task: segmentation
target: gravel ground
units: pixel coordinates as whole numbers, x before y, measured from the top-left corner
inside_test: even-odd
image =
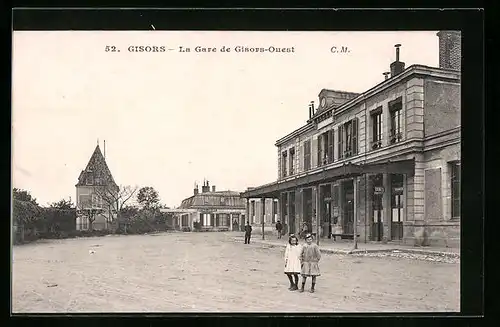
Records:
[[[414,253],[410,253],[396,250],[388,252],[378,252],[356,253],[352,254],[353,256],[360,257],[360,256],[367,257],[390,258],[402,258],[416,260],[421,260],[425,261],[446,263],[453,264],[460,264],[460,257],[453,257],[444,255],[432,254]]]
[[[288,292],[288,282],[283,273],[282,247],[235,242],[232,235],[224,233],[165,233],[152,235],[114,236],[45,241],[13,247],[12,308],[13,313],[40,312],[250,312],[408,312],[443,311],[452,312],[460,310],[460,271],[458,262],[438,260],[414,260],[422,254],[394,253],[375,253],[348,255],[323,254],[320,264],[322,274],[318,279],[316,293]]]

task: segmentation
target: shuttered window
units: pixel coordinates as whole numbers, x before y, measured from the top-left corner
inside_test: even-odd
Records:
[[[306,171],[310,169],[311,167],[311,140],[308,140],[304,142],[304,171]]]
[[[323,161],[323,153],[322,149],[323,143],[323,135],[319,135],[318,137],[317,148],[317,165],[320,166],[322,165]]]
[[[352,155],[354,155],[358,154],[358,118],[354,118],[352,121],[352,143],[351,147],[352,151]]]
[[[343,138],[344,130],[343,125],[340,125],[338,128],[338,150],[338,159],[340,159],[344,158],[344,145]]]
[[[330,163],[334,161],[334,131],[333,129],[329,131],[328,132],[328,148],[327,152],[328,158],[328,163]]]

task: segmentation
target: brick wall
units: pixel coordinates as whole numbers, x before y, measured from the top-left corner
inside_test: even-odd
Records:
[[[439,68],[461,70],[461,31],[441,31],[437,34],[439,38]]]

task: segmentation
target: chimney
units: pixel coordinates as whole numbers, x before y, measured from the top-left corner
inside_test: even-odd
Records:
[[[106,142],[104,139],[104,159],[106,159]]]
[[[315,113],[314,102],[314,101],[311,101],[311,109],[312,115],[313,117]]]
[[[202,193],[209,192],[210,192],[209,182],[207,180],[202,187]]]
[[[194,189],[194,193],[193,191],[194,195],[197,195],[199,192],[198,185],[195,181]]]
[[[400,53],[400,49],[401,44],[397,44],[395,45],[396,51],[396,61],[392,62],[390,66],[391,77],[395,76],[399,74],[404,71],[405,65],[405,63],[400,61],[399,62]]]
[[[461,71],[461,31],[440,31],[436,34],[439,38],[439,68],[456,70]]]
[[[308,107],[309,111],[309,119],[313,118],[312,117],[312,108],[310,103]]]
[[[390,72],[384,72],[383,74],[385,78],[383,79],[387,80],[389,78]]]
[[[216,187],[214,184],[212,187],[212,192],[216,192]]]

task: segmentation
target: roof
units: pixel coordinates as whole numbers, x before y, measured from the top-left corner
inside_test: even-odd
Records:
[[[461,72],[456,70],[415,64],[408,67],[402,72],[385,80],[384,80],[364,92],[360,93],[355,97],[335,108],[335,114],[339,114],[354,107],[362,101],[380,93],[393,86],[407,81],[406,80],[415,76],[429,76],[438,79],[454,82],[460,82]],[[314,127],[314,118],[324,114],[328,111],[332,110],[332,106],[323,111],[315,113],[315,116],[308,120],[307,124],[281,138],[276,141],[275,146],[279,146],[298,136],[307,130]],[[331,92],[335,90],[327,90]],[[322,92],[326,90],[328,89],[323,89]]]
[[[231,207],[238,208],[244,206],[244,201],[240,197],[240,192],[232,191],[226,190],[228,191],[205,192],[201,192],[188,198],[184,199],[181,203],[180,208],[201,207],[209,206],[224,207]],[[225,201],[224,198],[233,198],[233,201]]]
[[[85,169],[86,170],[82,170],[78,178],[78,182],[75,186],[83,186],[88,185],[86,182],[86,178],[89,174],[93,174],[94,182],[98,182],[92,185],[110,185],[108,184],[116,185],[113,177],[108,167],[104,157],[100,149],[99,145],[97,145]]]

